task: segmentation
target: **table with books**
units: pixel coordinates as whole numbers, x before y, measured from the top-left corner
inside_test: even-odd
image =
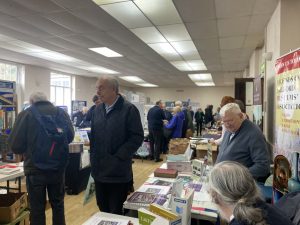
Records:
[[[23,163],[0,163],[0,183],[5,182],[6,182],[6,186],[0,186],[0,189],[5,189],[9,192],[11,190],[19,190],[17,191],[21,192],[21,179],[24,175],[23,167]],[[18,187],[16,188],[10,187],[10,181],[16,179],[18,180]]]
[[[97,212],[92,216],[85,222],[81,225],[96,225],[94,224],[101,225],[138,225],[139,223],[138,219],[136,218],[124,216],[122,216],[114,214],[102,212]]]
[[[169,209],[170,211],[179,213],[182,218],[182,224],[188,224],[188,221],[192,218],[200,220],[207,220],[215,223],[218,219],[218,212],[216,206],[212,203],[206,188],[206,183],[207,179],[206,177],[208,166],[203,166],[205,165],[204,161],[197,160],[189,161],[187,157],[190,153],[185,152],[183,155],[167,155],[167,163],[162,164],[162,166],[154,171],[143,185],[132,194],[128,198],[124,205],[124,209],[138,210],[139,214],[141,208],[146,210],[151,206],[158,207],[160,211]],[[184,209],[180,211],[177,210],[181,208]],[[176,219],[176,216],[171,218]],[[171,169],[176,168],[177,170]]]

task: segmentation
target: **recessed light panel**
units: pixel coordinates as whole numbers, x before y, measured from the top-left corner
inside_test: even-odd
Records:
[[[102,55],[108,57],[123,57],[122,55],[106,47],[98,47],[94,48],[89,48],[90,50]]]

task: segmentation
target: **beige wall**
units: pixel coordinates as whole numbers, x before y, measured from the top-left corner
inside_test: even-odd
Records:
[[[93,105],[92,98],[96,93],[96,84],[97,78],[93,78],[80,76],[75,76],[75,99],[78,100],[86,100],[87,102],[88,107],[92,106]]]
[[[34,92],[39,91],[43,92],[48,96],[46,97],[50,98],[50,75],[51,71],[50,70],[45,68],[27,65],[25,65],[25,70],[24,97],[24,101],[29,100],[29,96]]]
[[[201,107],[204,108],[208,104],[213,104],[215,109],[220,105],[220,101],[224,95],[234,96],[234,86],[228,87],[207,87],[191,88],[193,87],[187,88],[132,88],[133,91],[145,93],[146,97],[150,97],[151,102],[153,103],[158,100],[168,101],[172,101],[181,100],[186,101],[189,99],[193,102],[199,102]],[[183,90],[183,92],[179,92],[176,90]]]
[[[281,1],[281,13],[280,46],[280,55],[283,55],[287,53],[291,50],[292,50],[296,49],[300,47],[300,12],[299,14],[300,8],[300,1],[298,0],[287,0],[289,1],[283,0],[285,1]]]

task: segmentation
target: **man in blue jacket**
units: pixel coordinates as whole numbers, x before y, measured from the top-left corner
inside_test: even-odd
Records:
[[[95,181],[97,205],[102,212],[112,213],[121,215],[123,212],[123,204],[127,197],[127,194],[133,179],[132,168],[132,159],[134,154],[141,145],[143,141],[144,137],[143,129],[139,112],[137,108],[132,104],[124,99],[119,93],[119,86],[118,82],[115,78],[103,77],[97,81],[97,92],[102,103],[96,107],[93,113],[91,124],[91,150],[90,155],[92,175]]]
[[[224,161],[236,161],[242,164],[247,167],[254,178],[258,181],[264,182],[269,174],[270,170],[270,158],[269,153],[267,149],[267,144],[264,136],[260,129],[253,123],[246,118],[241,111],[239,107],[236,103],[229,103],[222,107],[220,113],[223,122],[226,129],[223,139],[221,143],[219,153],[217,158],[216,163]]]

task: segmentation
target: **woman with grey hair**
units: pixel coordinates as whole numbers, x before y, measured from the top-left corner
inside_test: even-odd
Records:
[[[268,204],[263,201],[259,189],[256,184],[256,183],[248,169],[241,164],[229,161],[225,161],[215,165],[209,176],[209,188],[208,190],[213,202],[216,204],[219,209],[221,216],[222,217],[229,222],[229,225],[255,225],[253,224],[262,225],[292,225],[292,222],[276,208]]]

